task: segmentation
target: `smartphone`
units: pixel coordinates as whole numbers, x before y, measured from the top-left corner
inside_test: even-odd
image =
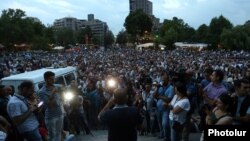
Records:
[[[43,101],[41,101],[40,103],[39,101],[38,107],[41,107],[43,105]]]

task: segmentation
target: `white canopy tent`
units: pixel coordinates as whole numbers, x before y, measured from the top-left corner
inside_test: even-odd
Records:
[[[140,44],[136,46],[137,48],[150,47],[152,46],[153,48],[154,44],[155,43],[146,43],[144,44]]]
[[[200,51],[208,47],[208,44],[202,43],[189,43],[177,42],[173,44],[178,48],[183,49],[185,49],[194,48],[199,50]]]
[[[54,50],[63,50],[65,48],[62,46],[57,46],[52,49]]]
[[[146,43],[144,44],[140,44],[136,46],[136,49],[141,50],[144,48],[154,47],[155,46],[154,43]],[[164,50],[166,46],[161,44],[159,44],[159,47],[163,50]]]

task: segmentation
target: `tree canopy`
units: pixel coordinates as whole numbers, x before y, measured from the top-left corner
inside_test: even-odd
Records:
[[[143,35],[145,31],[150,32],[151,32],[151,31],[153,24],[153,23],[150,17],[145,13],[141,10],[137,10],[133,12],[132,12],[126,17],[125,21],[124,26],[126,29],[127,33],[128,33],[134,36],[139,35]]]

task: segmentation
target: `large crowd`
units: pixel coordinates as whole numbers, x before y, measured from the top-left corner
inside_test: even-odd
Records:
[[[225,125],[244,124],[250,124],[250,102],[245,101],[250,95],[250,53],[245,51],[229,51],[221,50],[213,51],[205,50],[201,51],[187,50],[179,50],[167,51],[146,49],[142,50],[115,47],[107,50],[95,49],[85,49],[73,52],[55,52],[51,53],[42,51],[38,52],[1,52],[0,65],[0,79],[8,76],[35,70],[46,67],[56,67],[73,66],[77,67],[78,77],[77,81],[72,80],[72,85],[68,87],[73,87],[80,99],[69,104],[64,104],[64,125],[62,131],[68,131],[73,134],[77,135],[83,131],[87,134],[92,134],[90,130],[107,129],[107,126],[98,120],[98,115],[114,95],[114,90],[121,88],[125,91],[128,96],[127,105],[132,106],[137,108],[142,118],[142,123],[138,131],[140,135],[152,135],[167,141],[189,140],[189,134],[195,130],[201,133],[206,125],[217,124]],[[1,89],[1,100],[9,93],[10,86],[3,86]],[[36,93],[35,97],[43,100],[42,93],[47,93],[45,88]],[[115,86],[110,87],[108,82],[111,78],[116,82]],[[0,115],[11,121],[10,117],[6,114],[1,113]],[[50,139],[50,130],[47,137],[43,138],[45,140]],[[44,130],[48,130],[45,124],[46,118],[43,124]],[[241,106],[242,102],[246,107]]]

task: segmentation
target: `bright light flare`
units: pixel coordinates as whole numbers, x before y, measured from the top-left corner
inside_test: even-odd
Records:
[[[64,95],[64,99],[68,101],[72,100],[74,96],[72,92],[65,92]]]
[[[113,87],[111,88],[115,87],[116,83],[117,82],[113,79],[112,79],[108,80],[107,84],[108,82],[108,87]]]

